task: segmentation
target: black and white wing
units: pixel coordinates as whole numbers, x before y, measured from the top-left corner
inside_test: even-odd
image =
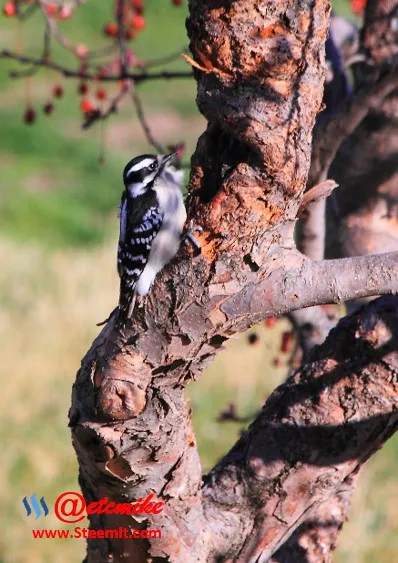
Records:
[[[159,209],[156,198],[130,198],[124,194],[122,199],[120,213],[120,232],[118,250],[118,271],[120,278],[120,286],[119,307],[124,316],[130,316],[137,283],[148,261],[152,243],[162,224],[163,216]],[[143,205],[145,210],[143,213]]]

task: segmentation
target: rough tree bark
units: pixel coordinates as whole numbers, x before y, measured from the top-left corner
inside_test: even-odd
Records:
[[[203,228],[201,256],[193,257],[185,249],[159,277],[145,303],[136,309],[134,319],[119,333],[112,317],[84,358],[73,389],[70,424],[80,467],[80,482],[87,502],[107,496],[117,501],[133,501],[152,492],[166,504],[163,513],[139,521],[124,515],[93,515],[90,521],[91,528],[144,527],[162,529],[162,539],[145,541],[89,540],[87,562],[139,562],[154,558],[174,561],[267,560],[318,504],[337,491],[396,428],[396,390],[392,375],[396,366],[397,309],[395,301],[385,301],[344,322],[301,370],[274,394],[245,436],[203,481],[189,409],[184,398],[184,386],[199,375],[228,337],[269,316],[316,304],[340,301],[356,296],[392,292],[396,287],[398,268],[397,254],[316,263],[295,251],[292,232],[309,171],[312,127],[321,101],[324,70],[324,48],[330,7],[326,0],[291,0],[287,2],[240,0],[191,0],[188,27],[192,54],[204,71],[197,70],[198,106],[209,122],[193,158],[187,215]]]
[[[343,257],[398,250],[397,198],[398,192],[397,124],[398,110],[395,74],[398,45],[395,25],[398,9],[398,0],[368,0],[357,55],[360,62],[355,73],[355,83],[350,103],[344,106],[347,94],[337,74],[328,86],[333,92],[334,108],[323,113],[334,114],[329,124],[324,119],[319,128],[313,146],[312,170],[309,177],[310,184],[328,176],[338,181],[340,186],[327,203],[329,229],[325,230],[325,220],[317,221],[316,212],[304,220],[304,244],[300,247],[309,257],[314,257],[313,251],[325,244],[329,255]],[[281,561],[330,561],[338,531],[346,520],[350,494],[356,485],[354,481],[344,492],[344,504],[339,494],[328,500],[326,514],[322,508],[298,529],[278,555]],[[302,349],[305,355],[315,344],[320,344],[333,323],[320,306],[291,313],[298,330]],[[358,308],[361,298],[348,302],[348,310]],[[342,20],[335,17],[333,31],[339,33]],[[380,75],[384,75],[385,91],[379,89]],[[333,526],[330,525],[329,514],[333,514]],[[321,206],[317,202],[313,207],[319,211]],[[358,105],[358,97],[366,102]],[[338,119],[339,107],[343,115]],[[306,227],[307,220],[311,228]]]
[[[333,225],[330,229],[339,236],[333,247],[336,256],[346,256],[361,255],[397,250],[398,246],[398,86],[377,106],[373,108],[352,134],[345,141],[337,154],[331,169],[331,175],[341,183],[341,190],[335,192],[334,196],[337,203],[338,214],[330,214]],[[358,81],[371,80],[380,66],[395,68],[398,55],[398,40],[394,25],[398,12],[398,0],[384,0],[377,2],[368,2],[364,28],[362,35],[362,50],[366,53],[368,62],[360,65]]]

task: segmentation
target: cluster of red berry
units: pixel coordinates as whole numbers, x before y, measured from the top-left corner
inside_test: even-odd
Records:
[[[42,6],[48,16],[61,20],[65,20],[70,18],[72,14],[73,8],[72,4],[62,5],[64,6],[52,2],[48,2],[48,3]],[[17,15],[18,11],[18,4],[24,3],[29,5],[33,4],[36,0],[21,0],[9,0],[5,2],[3,8],[3,12],[5,16],[10,17]]]
[[[144,0],[130,0],[130,2],[126,2],[123,8],[122,20],[124,29],[125,39],[130,40],[135,38],[137,33],[145,28],[146,22],[144,15]],[[116,37],[119,35],[119,27],[117,22],[107,22],[104,27],[104,32],[107,36]],[[120,8],[118,0],[116,0],[114,10],[116,19],[118,19],[118,13]]]
[[[144,15],[144,8],[145,0],[127,0],[121,5],[120,0],[114,0],[114,13],[116,21],[107,23],[104,28],[104,33],[108,36],[119,37],[119,26],[117,22],[122,21],[125,37],[129,40],[134,39],[137,33],[145,28],[146,22]],[[89,87],[87,80],[83,78],[78,86],[77,93],[81,96],[80,109],[86,117],[101,116],[100,103],[107,99],[107,91],[101,87],[96,88],[91,98],[88,97]],[[42,2],[41,7],[50,18],[60,20],[67,19],[72,15],[73,5],[69,4],[62,5],[54,2]],[[3,6],[3,12],[5,16],[10,17],[21,15],[20,9],[22,4],[34,4],[38,0],[7,0]],[[87,70],[87,62],[89,54],[89,50],[86,45],[80,44],[71,48],[80,62],[80,75],[84,77]],[[110,64],[98,68],[98,77],[120,71],[120,62],[118,58]],[[25,123],[30,124],[35,122],[37,115],[28,96],[26,109],[23,116]],[[137,61],[134,52],[129,48],[125,53],[127,65],[134,67]],[[61,84],[55,84],[52,91],[52,98],[61,98],[64,92]],[[47,116],[54,112],[54,101],[47,101],[43,107],[43,111]],[[181,6],[184,0],[171,0],[173,5]],[[119,14],[122,8],[124,13]],[[91,78],[93,82],[97,79]]]
[[[25,111],[24,116],[24,122],[27,124],[32,124],[36,119],[36,112],[34,108],[30,105],[28,105]],[[63,87],[59,84],[55,84],[52,90],[52,94],[53,98],[61,98],[64,93]],[[54,103],[51,101],[47,101],[43,107],[43,111],[46,115],[50,115],[54,110]]]
[[[94,102],[87,98],[88,97],[83,97],[80,103],[80,109],[85,114],[91,114],[98,113],[99,109]],[[31,125],[36,119],[36,110],[29,104],[24,113],[24,122]],[[52,90],[52,94],[53,98],[61,98],[64,93],[64,88],[59,84],[55,84]],[[102,101],[107,98],[107,94],[105,88],[98,87],[95,91],[94,95],[98,101]],[[85,82],[81,82],[78,87],[78,95],[85,96],[89,93],[89,85]],[[55,107],[53,101],[49,101],[44,104],[43,109],[44,114],[49,115],[53,113]]]
[[[80,103],[80,109],[84,114],[88,115],[92,115],[100,111],[96,103],[85,96],[89,93],[89,85],[85,82],[81,82],[78,88],[78,94],[83,96]],[[99,86],[94,93],[95,99],[101,102],[107,99],[107,93],[105,89]]]
[[[124,33],[125,39],[130,40],[134,39],[139,31],[143,30],[147,24],[144,15],[144,0],[131,0],[124,5],[122,17]],[[119,25],[115,22],[107,22],[104,27],[104,34],[111,37],[117,37],[119,34]],[[114,10],[116,19],[118,19],[119,4],[118,0],[116,0]],[[181,6],[184,0],[172,0],[172,4],[176,6]]]

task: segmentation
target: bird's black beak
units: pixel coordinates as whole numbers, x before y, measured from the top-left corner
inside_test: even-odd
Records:
[[[165,169],[164,168],[168,162],[169,162],[175,158],[176,158],[177,154],[177,152],[174,152],[167,155],[161,155],[160,159],[160,165],[161,169]]]

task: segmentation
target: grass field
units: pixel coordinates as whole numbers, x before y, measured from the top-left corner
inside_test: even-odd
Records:
[[[0,438],[3,445],[2,468],[0,475],[0,509],[2,528],[0,543],[0,563],[61,563],[81,561],[85,548],[84,541],[31,540],[32,521],[25,516],[21,498],[34,492],[51,504],[61,491],[78,490],[76,461],[67,424],[71,388],[81,358],[98,332],[94,324],[105,317],[116,303],[118,286],[115,268],[115,249],[117,234],[117,211],[121,190],[121,168],[131,156],[149,148],[129,104],[105,126],[106,162],[99,166],[99,128],[81,132],[75,82],[62,81],[67,94],[58,104],[52,117],[41,116],[31,128],[23,124],[25,80],[10,81],[6,74],[16,64],[0,62],[0,164],[1,168],[0,217],[0,340],[3,344],[1,367],[3,386],[0,396]],[[259,343],[248,347],[246,335],[232,340],[199,381],[189,388],[203,466],[206,471],[236,439],[242,427],[233,423],[216,423],[218,414],[233,401],[243,417],[255,412],[263,399],[287,375],[285,362],[276,370],[272,361],[278,353],[280,331],[287,325],[279,321],[275,330],[258,329]],[[398,485],[395,475],[398,461],[397,442],[395,438],[368,464],[355,496],[349,522],[343,532],[336,560],[341,563],[386,563],[395,560],[398,549]],[[195,84],[191,81],[145,84],[140,90],[153,132],[162,144],[186,141],[187,161],[205,124],[195,107]],[[184,23],[186,8],[174,8],[165,0],[148,0],[148,28],[133,46],[139,56],[153,58],[186,46]],[[82,16],[64,25],[74,41],[100,45],[102,24],[110,18],[110,1],[91,0],[79,9]],[[31,54],[40,49],[40,19],[36,18],[21,31],[11,20],[1,19],[0,47],[15,48],[21,38]],[[35,106],[39,109],[47,99],[53,84],[60,79],[48,71],[32,80],[30,86]],[[59,523],[51,513],[45,520],[45,527],[59,527]],[[186,68],[182,61],[173,64],[170,68]]]

